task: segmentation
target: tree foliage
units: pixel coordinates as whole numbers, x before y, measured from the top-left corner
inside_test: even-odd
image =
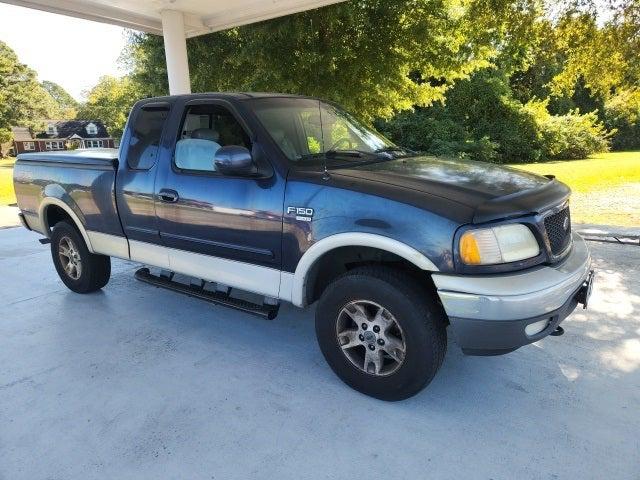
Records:
[[[615,6],[605,19],[599,17],[603,12],[587,1],[556,4],[557,11],[545,10],[544,15],[525,17],[522,22],[532,22],[522,29],[528,35],[525,39],[513,28],[493,60],[493,67],[473,74],[471,79],[458,81],[448,93],[443,104],[405,113],[380,126],[398,142],[436,153],[448,153],[501,162],[531,161],[558,158],[578,158],[609,148],[640,148],[637,90],[640,83],[637,66],[639,55],[630,46],[638,46],[639,33],[637,0],[624,0]]]
[[[193,91],[275,91],[312,95],[333,100],[370,122],[374,120],[400,143],[438,153],[449,153],[502,162],[541,160],[563,154],[576,156],[607,148],[610,140],[614,148],[633,145],[639,123],[633,109],[625,108],[625,100],[635,100],[640,80],[640,0],[564,0],[557,2],[538,0],[356,0],[190,39],[187,43]],[[167,94],[168,88],[162,38],[151,35],[132,34],[124,57],[140,94],[151,96]]]
[[[487,65],[495,53],[498,36],[508,30],[508,17],[512,24],[535,9],[534,3],[497,0],[474,1],[466,0],[360,0],[335,5],[195,38],[187,42],[193,91],[275,91],[313,95],[336,101],[368,120],[378,117],[388,117],[398,111],[417,105],[423,106],[444,98],[445,92],[454,82]],[[148,35],[133,35],[127,56],[131,59],[133,78],[142,85],[149,85],[148,94],[166,93],[162,40]]]
[[[514,99],[506,78],[493,68],[477,72],[469,79],[460,81],[448,94],[445,104],[440,104],[413,112],[406,112],[387,122],[378,122],[378,127],[396,142],[414,149],[444,155],[459,155],[485,161],[512,163],[527,160],[539,160],[542,156],[541,134],[534,117],[521,103]],[[412,132],[412,138],[406,138],[406,132]],[[398,131],[398,124],[402,127]]]
[[[54,117],[56,118],[63,119],[73,119],[76,114],[78,106],[78,102],[61,86],[54,82],[45,80],[40,85],[46,90],[56,103],[60,113]]]
[[[389,121],[378,121],[378,127],[396,142],[414,149],[445,155],[452,155],[502,163],[516,163],[561,158],[583,158],[592,153],[607,150],[609,146],[609,133],[593,111],[582,115],[576,108],[561,115],[550,115],[548,105],[549,99],[541,101],[534,98],[525,104],[514,98],[507,76],[494,68],[479,71],[469,79],[458,82],[447,96],[446,103],[401,113]]]
[[[623,150],[633,150],[640,149],[640,89],[635,89],[631,90],[622,90],[608,100],[604,106],[604,122],[608,129],[615,133],[612,137],[612,145],[614,149]]]
[[[7,142],[11,139],[11,126],[21,126],[36,129],[41,127],[41,121],[46,118],[50,118],[57,113],[57,105],[48,93],[37,81],[36,73],[25,65],[19,62],[17,55],[6,43],[0,41],[0,144]]]
[[[139,92],[135,83],[128,77],[117,78],[110,76],[102,76],[97,84],[88,92],[87,101],[80,106],[77,115],[77,119],[96,120],[101,120],[104,124],[111,135],[116,138],[121,137],[127,118],[129,112],[134,103],[138,100]]]

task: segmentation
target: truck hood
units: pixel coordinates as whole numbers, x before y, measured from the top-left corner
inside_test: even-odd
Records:
[[[428,156],[419,156],[392,160],[335,170],[336,174],[392,185],[398,188],[414,190],[462,204],[474,210],[473,222],[477,223],[541,212],[567,200],[570,194],[569,188],[557,180],[508,167],[482,162],[441,158]]]

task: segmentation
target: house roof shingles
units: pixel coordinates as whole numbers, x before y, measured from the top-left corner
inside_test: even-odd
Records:
[[[30,132],[28,128],[24,127],[12,127],[12,131],[13,139],[16,141],[31,141],[32,137]]]
[[[70,121],[52,121],[44,122],[47,124],[45,125],[54,124],[57,130],[57,135],[52,137],[45,132],[41,132],[36,135],[37,138],[60,138],[65,139],[77,134],[80,138],[108,138],[109,136],[107,131],[102,122],[95,120],[72,120]],[[92,122],[97,128],[97,132],[94,136],[87,133],[86,126]]]
[[[110,138],[106,128],[102,122],[97,120],[71,120],[69,121],[45,120],[45,127],[52,124],[55,125],[57,132],[56,136],[48,135],[45,131],[37,133],[35,137],[39,139],[66,139],[72,136],[76,135],[84,139],[99,138]],[[97,134],[91,135],[86,131],[86,126],[92,122],[97,128]]]

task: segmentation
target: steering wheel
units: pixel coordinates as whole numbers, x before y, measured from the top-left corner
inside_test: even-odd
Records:
[[[347,138],[343,137],[335,142],[330,148],[329,150],[341,150],[337,147],[344,145],[343,144],[348,148],[345,149],[351,149],[351,141]]]

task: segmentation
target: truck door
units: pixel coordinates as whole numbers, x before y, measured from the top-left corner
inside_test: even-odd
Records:
[[[168,256],[155,255],[155,258],[148,258],[152,251],[149,246],[160,245],[160,239],[154,201],[155,181],[158,168],[158,160],[161,156],[161,139],[169,117],[170,105],[164,102],[154,102],[146,104],[134,111],[127,125],[120,150],[120,160],[116,181],[116,198],[118,211],[124,232],[129,242],[131,257],[135,260],[150,263],[154,265],[168,268]]]
[[[213,160],[218,148],[231,145],[243,146],[255,152],[251,132],[230,104],[222,100],[197,100],[186,103],[181,112],[174,112],[172,116],[181,115],[172,153],[162,160],[163,166],[156,183],[156,211],[162,244],[169,249],[169,261],[173,270],[267,295],[277,296],[280,276],[283,203],[285,181],[275,172],[267,178],[258,178],[224,175],[216,170]]]

